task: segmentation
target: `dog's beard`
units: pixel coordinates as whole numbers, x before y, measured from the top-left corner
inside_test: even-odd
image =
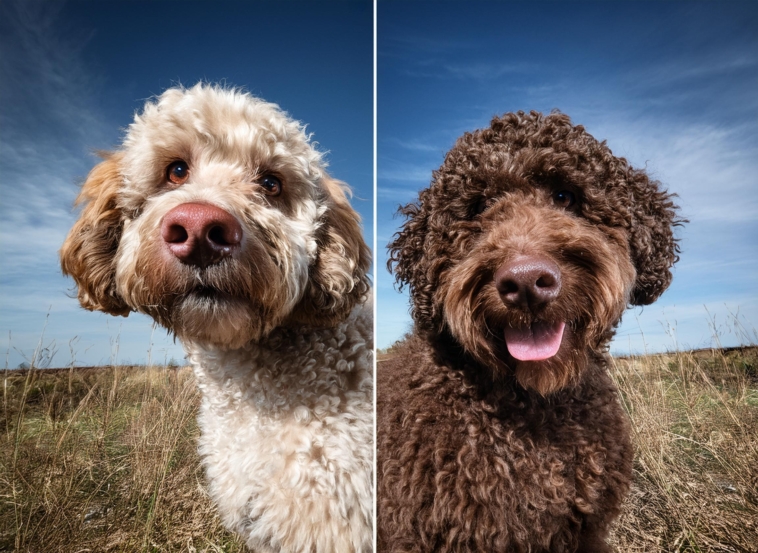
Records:
[[[139,256],[131,266],[134,270],[120,272],[119,291],[133,309],[149,315],[184,341],[191,341],[226,348],[238,348],[251,341],[260,340],[281,323],[302,295],[307,279],[307,258],[302,256],[284,261],[271,255],[262,244],[248,243],[248,249],[236,258],[228,258],[215,265],[203,269],[182,264],[165,253],[158,242],[153,241],[139,251]]]
[[[248,298],[237,297],[209,288],[201,287],[175,300],[170,310],[171,314],[172,329],[182,339],[208,343],[229,348],[238,348],[251,341],[259,339],[273,328],[272,323],[279,322],[262,305]]]

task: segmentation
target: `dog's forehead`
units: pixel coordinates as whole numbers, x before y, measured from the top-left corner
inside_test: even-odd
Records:
[[[205,86],[197,86],[189,90],[171,89],[165,92],[154,102],[148,102],[129,127],[125,141],[127,145],[145,140],[156,146],[164,145],[168,147],[179,142],[201,143],[206,146],[233,149],[255,148],[259,153],[274,153],[277,148],[284,148],[296,155],[312,148],[301,124],[291,118],[276,105],[237,91]]]
[[[124,178],[124,186],[120,194],[122,207],[136,211],[148,197],[163,190],[167,167],[178,160],[186,161],[190,169],[190,185],[225,187],[234,181],[244,188],[263,172],[272,172],[287,183],[287,200],[313,198],[323,176],[324,165],[321,154],[311,144],[303,125],[292,119],[276,105],[238,91],[199,84],[191,89],[171,89],[147,104],[128,129],[123,145],[121,172]]]

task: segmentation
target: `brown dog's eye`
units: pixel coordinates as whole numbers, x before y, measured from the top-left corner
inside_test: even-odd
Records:
[[[282,184],[280,179],[273,175],[265,175],[260,182],[265,194],[272,196],[277,196],[281,193],[282,189]]]
[[[553,200],[556,206],[566,209],[572,207],[576,202],[575,193],[565,190],[564,190],[553,193]]]
[[[167,180],[172,183],[178,185],[182,185],[188,180],[189,174],[189,168],[187,162],[180,160],[170,164],[167,169]]]
[[[478,215],[484,212],[489,206],[487,198],[481,197],[475,205],[473,211],[473,215]]]

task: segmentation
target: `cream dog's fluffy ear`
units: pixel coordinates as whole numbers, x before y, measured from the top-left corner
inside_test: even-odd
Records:
[[[321,179],[321,186],[325,196],[326,210],[316,237],[318,248],[316,260],[309,269],[309,279],[307,288],[301,301],[294,309],[291,316],[295,321],[318,326],[332,326],[347,316],[356,302],[365,300],[370,287],[370,283],[366,273],[371,263],[371,254],[363,238],[360,225],[360,217],[350,205],[346,195],[347,185],[326,175]]]
[[[78,288],[78,298],[82,306],[89,310],[98,310],[115,315],[127,315],[131,311],[115,291],[115,272],[114,259],[118,246],[122,230],[121,212],[116,205],[117,193],[122,183],[120,168],[122,154],[104,154],[104,160],[91,170],[74,205],[85,204],[80,217],[69,233],[60,251],[61,266],[64,274],[72,276]]]

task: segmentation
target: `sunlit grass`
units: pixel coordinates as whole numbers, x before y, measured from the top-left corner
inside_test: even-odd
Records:
[[[197,429],[195,419],[199,396],[189,368],[139,367],[104,367],[89,369],[6,371],[3,375],[3,400],[4,424],[0,438],[0,487],[3,499],[0,505],[0,551],[39,552],[128,551],[243,551],[240,541],[222,528],[206,492],[196,447]]]
[[[706,551],[745,552],[758,551],[758,347],[724,350],[720,349],[617,358],[611,371],[621,392],[622,401],[632,420],[635,453],[633,489],[614,532],[619,552],[642,552],[661,551],[702,552]]]

